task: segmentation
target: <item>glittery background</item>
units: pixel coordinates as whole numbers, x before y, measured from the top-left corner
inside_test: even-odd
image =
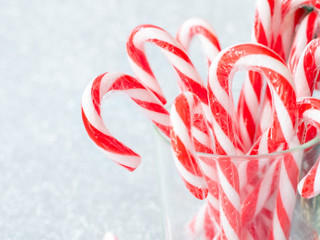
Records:
[[[37,239],[48,240],[102,239],[106,231],[110,231],[118,235],[120,240],[149,240],[164,239],[160,203],[159,176],[156,161],[157,153],[152,126],[127,99],[121,96],[111,96],[103,107],[104,116],[112,132],[143,156],[143,163],[134,173],[130,173],[115,164],[104,156],[93,144],[87,136],[81,122],[80,107],[81,95],[88,82],[101,73],[108,71],[120,71],[132,74],[126,55],[125,42],[131,30],[138,24],[147,23],[158,25],[175,35],[180,24],[189,17],[202,17],[209,21],[214,27],[223,47],[233,44],[250,40],[254,13],[254,1],[222,0],[184,1],[124,0],[88,1],[83,0],[75,1],[6,1],[0,0],[0,71],[1,85],[0,90],[1,124],[0,145],[0,239],[7,240]],[[154,60],[151,64],[165,89],[166,94],[172,97],[176,91],[174,75],[169,65],[156,47],[147,47],[148,53]],[[192,57],[204,76],[205,69],[195,42]]]

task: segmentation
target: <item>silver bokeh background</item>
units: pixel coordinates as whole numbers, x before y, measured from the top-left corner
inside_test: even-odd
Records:
[[[126,55],[125,43],[130,32],[137,24],[150,23],[163,27],[174,36],[182,22],[191,17],[202,17],[209,21],[215,29],[223,47],[240,42],[250,41],[254,12],[254,1],[223,0],[183,1],[144,1],[140,0],[128,1],[119,0],[91,1],[80,0],[76,1],[8,1],[0,0],[0,71],[1,85],[0,90],[1,124],[0,145],[0,239],[7,240],[37,239],[54,240],[103,239],[105,232],[110,231],[118,235],[120,240],[151,240],[163,239],[158,174],[156,160],[156,150],[152,124],[147,121],[125,97],[113,95],[103,106],[103,114],[113,133],[142,155],[143,163],[134,173],[130,173],[115,164],[98,150],[87,137],[81,120],[80,107],[81,95],[88,82],[105,71],[120,71],[132,74]],[[171,101],[176,91],[175,77],[170,66],[156,47],[147,46],[148,55],[155,60],[150,63]],[[205,77],[205,66],[196,41],[192,48],[192,59]]]

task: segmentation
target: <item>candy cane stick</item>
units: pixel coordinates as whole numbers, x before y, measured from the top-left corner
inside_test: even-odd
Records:
[[[104,95],[109,92],[112,91],[124,92],[126,94],[139,106],[149,119],[151,119],[154,123],[164,134],[168,135],[170,122],[169,114],[160,101],[147,89],[133,77],[121,73],[113,72],[100,75],[93,81],[89,83],[82,96],[82,116],[83,122],[89,136],[99,148],[103,150],[106,155],[119,164],[131,171],[132,171],[139,165],[141,160],[139,155],[113,137],[105,125],[101,116],[101,102]]]
[[[318,13],[314,12],[312,12],[309,14],[304,18],[299,26],[297,31],[291,48],[290,53],[288,60],[288,66],[292,73],[295,73],[298,62],[307,44],[315,38],[315,36],[319,34],[319,23],[320,25]]]
[[[299,182],[298,187],[298,191],[302,197],[309,199],[316,196],[320,194],[320,157],[318,157],[314,165],[309,171],[303,179]],[[306,121],[309,121],[312,125],[316,126],[319,134],[320,130],[320,100],[309,97],[299,99],[298,103],[299,113],[300,117]]]
[[[194,127],[194,121],[196,121],[198,116],[203,116],[202,107],[198,97],[190,92],[186,92],[180,94],[175,100],[171,110],[170,118],[172,126],[171,133],[171,143],[177,168],[183,179],[187,187],[197,198],[202,199],[206,197],[208,193],[208,188],[207,183],[203,175],[203,171],[200,169],[199,160],[196,154],[197,149],[195,148],[193,135],[195,131]],[[210,137],[209,129],[207,125],[207,121],[203,118],[203,123],[202,140],[199,139],[202,144],[202,151],[208,153],[212,153],[212,143]]]
[[[188,56],[182,48],[171,35],[164,30],[154,25],[140,25],[133,30],[127,42],[127,51],[130,63],[134,73],[139,80],[142,81],[163,103],[167,102],[156,79],[152,71],[146,56],[145,53],[144,44],[147,42],[153,43],[159,47],[172,65],[178,77],[178,85],[181,91],[190,91],[198,96],[203,104],[204,104],[205,112],[209,113],[208,108],[207,90]]]
[[[188,51],[191,42],[194,37],[198,36],[201,42],[203,49],[203,53],[205,54],[209,67],[213,60],[216,56],[221,50],[219,42],[215,32],[212,26],[208,22],[203,19],[197,18],[193,18],[184,22],[179,29],[176,38],[179,43],[183,46],[186,51]]]

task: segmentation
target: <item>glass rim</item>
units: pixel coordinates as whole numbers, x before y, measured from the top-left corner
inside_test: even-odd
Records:
[[[197,152],[197,156],[200,157],[212,157],[219,158],[223,157],[228,158],[235,158],[240,159],[242,158],[247,160],[253,158],[251,159],[258,158],[263,158],[272,156],[274,157],[282,155],[289,153],[293,153],[300,150],[304,150],[308,148],[312,147],[320,143],[320,137],[316,135],[316,137],[303,144],[301,144],[293,148],[281,151],[278,151],[270,153],[251,155],[222,155],[206,153],[201,152]],[[161,132],[160,132],[158,128],[154,126],[155,131],[157,136],[159,136],[166,144],[171,145],[171,144],[168,138]]]

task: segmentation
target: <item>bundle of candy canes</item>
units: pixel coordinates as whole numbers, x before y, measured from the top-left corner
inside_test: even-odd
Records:
[[[181,26],[175,39],[163,29],[153,25],[140,25],[133,30],[127,41],[127,52],[134,76],[116,72],[108,72],[99,76],[90,83],[85,90],[82,99],[82,118],[88,134],[98,147],[110,158],[132,172],[142,161],[138,154],[112,136],[101,118],[101,103],[104,95],[109,92],[120,91],[129,96],[162,133],[170,139],[176,166],[187,188],[196,198],[206,199],[203,208],[196,214],[189,227],[193,236],[204,239],[288,239],[297,189],[304,198],[315,197],[320,191],[320,158],[316,161],[311,169],[298,184],[298,178],[303,158],[303,151],[288,151],[309,141],[320,135],[320,100],[312,97],[314,90],[319,86],[320,54],[320,15],[320,1],[302,0],[257,0],[254,24],[253,43],[240,44],[228,47],[222,50],[214,30],[209,23],[201,19],[190,19]],[[170,113],[166,108],[166,98],[151,68],[144,48],[147,42],[158,46],[173,67],[181,93],[173,102]],[[204,83],[188,55],[189,43],[196,37],[200,38],[208,67],[208,81]],[[233,74],[240,69],[248,70],[236,107],[233,102],[232,91]],[[265,161],[261,161],[259,156],[264,156]]]

